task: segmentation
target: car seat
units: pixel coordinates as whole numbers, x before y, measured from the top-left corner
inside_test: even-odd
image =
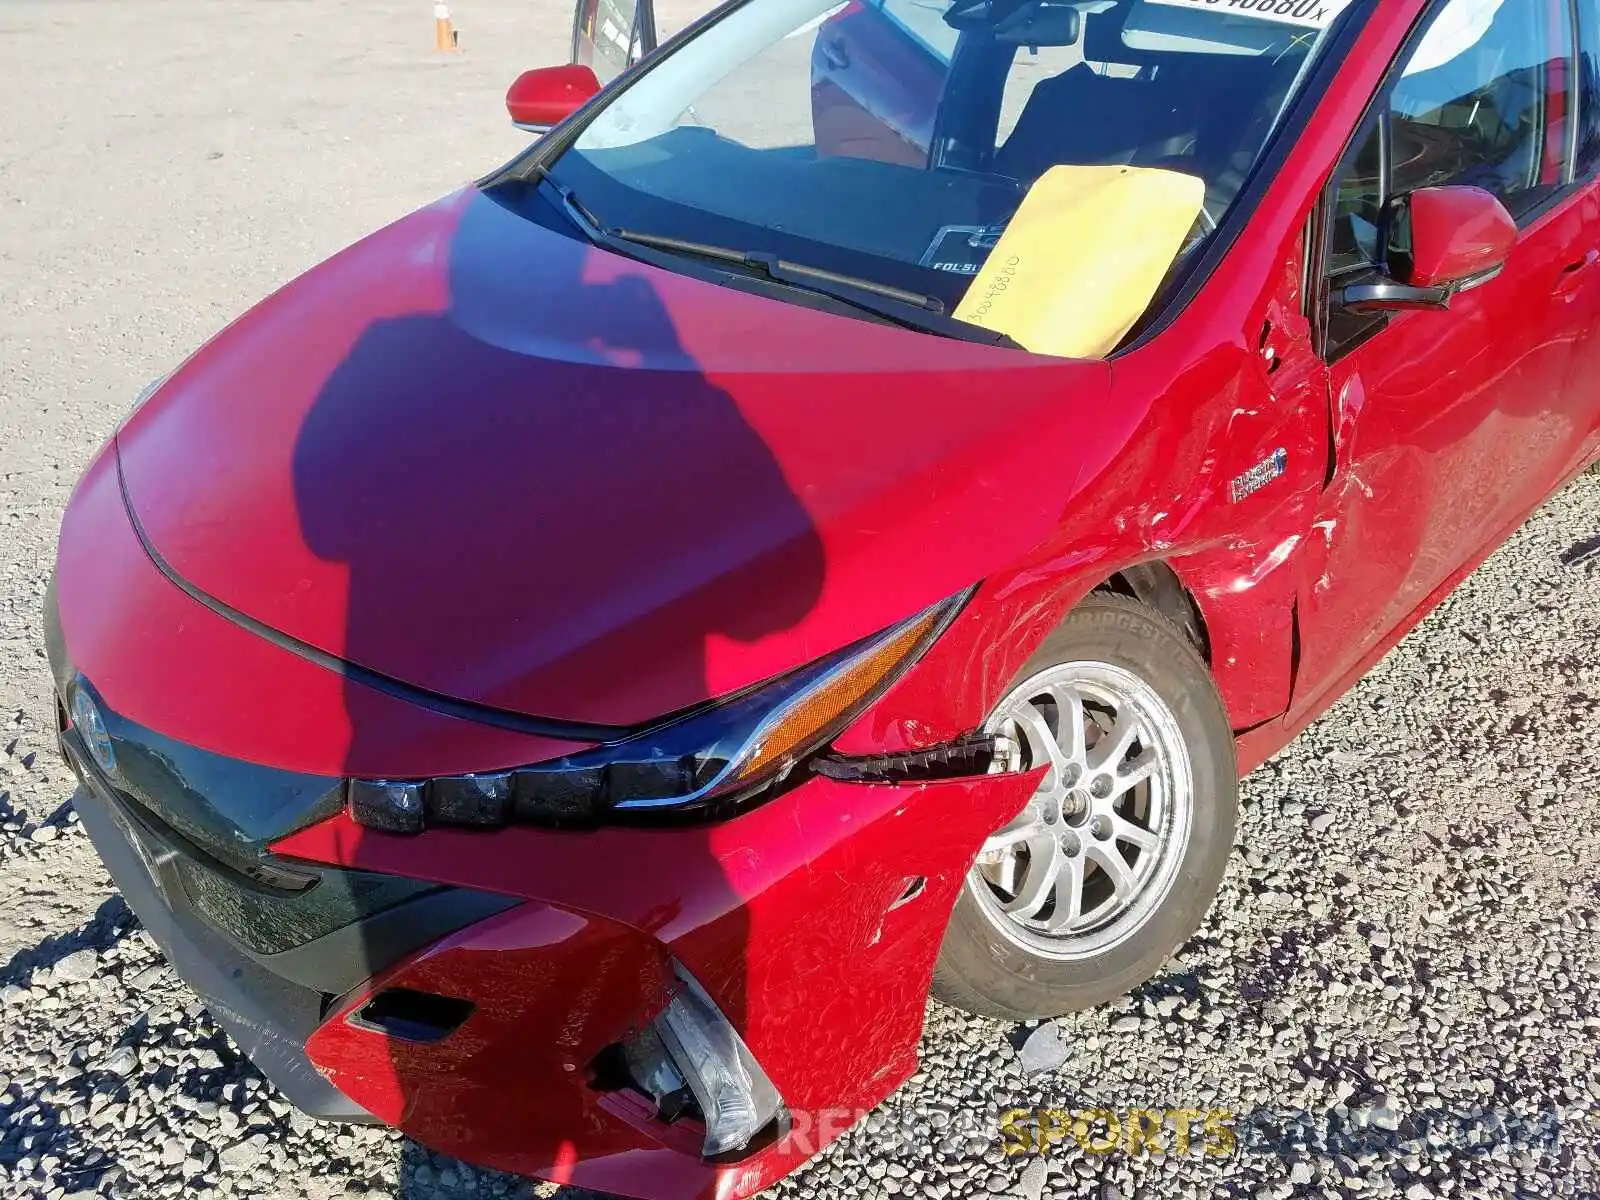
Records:
[[[1028,182],[1052,166],[1062,164],[1092,165],[1133,162],[1140,157],[1156,158],[1181,154],[1194,142],[1194,114],[1179,91],[1152,77],[1123,78],[1100,74],[1087,63],[1079,63],[1058,75],[1041,81],[1033,88],[1009,136],[994,156],[995,171]]]
[[[1231,202],[1256,159],[1292,81],[1294,73],[1257,60],[1217,55],[1168,55],[1158,64],[1147,63],[1136,78],[1103,76],[1085,62],[1035,86],[1013,130],[994,158],[995,171],[1028,182],[1056,164],[1125,164],[1166,167],[1200,176],[1207,185],[1207,210],[1219,215]]]

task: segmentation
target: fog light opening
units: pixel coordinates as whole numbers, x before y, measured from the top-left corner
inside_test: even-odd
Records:
[[[474,1004],[463,999],[397,987],[385,989],[368,1000],[350,1019],[352,1023],[402,1041],[425,1043],[442,1041],[456,1031],[474,1011]]]
[[[651,1025],[622,1045],[622,1055],[631,1084],[654,1101],[659,1119],[670,1123],[686,1116],[698,1116],[706,1126],[702,1154],[708,1159],[729,1157],[749,1148],[759,1135],[782,1120],[783,1110],[779,1094],[732,1026],[694,980],[678,966],[679,990]]]

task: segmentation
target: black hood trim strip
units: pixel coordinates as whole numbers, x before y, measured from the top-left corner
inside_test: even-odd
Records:
[[[152,543],[135,510],[123,471],[119,443],[113,439],[119,488],[130,524],[151,563],[166,579],[200,605],[237,626],[310,663],[379,692],[443,715],[530,735],[582,742],[610,743],[634,734],[632,727],[581,723],[523,714],[433,691],[351,662],[269,626],[194,586],[175,571]]]

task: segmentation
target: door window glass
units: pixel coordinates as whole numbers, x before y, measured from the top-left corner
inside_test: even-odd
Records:
[[[639,4],[634,0],[586,0],[579,7],[577,24],[574,33],[574,62],[591,66],[602,85],[609,82],[640,57],[643,51]]]
[[[1444,184],[1471,184],[1496,194],[1514,216],[1528,210],[1563,181],[1570,109],[1567,74],[1572,52],[1567,4],[1550,0],[1450,0],[1437,13],[1392,90],[1389,109],[1393,194]]]
[[[1364,135],[1357,139],[1355,151],[1340,174],[1336,185],[1330,234],[1329,271],[1335,274],[1355,268],[1366,268],[1380,260],[1379,236],[1383,203],[1380,122],[1373,120]]]
[[[883,0],[878,6],[884,14],[924,49],[946,65],[953,56],[959,36],[959,31],[943,19],[950,6],[950,0]]]
[[[1578,177],[1590,177],[1600,170],[1600,6],[1591,2],[1578,5],[1579,45],[1577,59],[1577,83],[1579,123],[1575,161],[1575,172]]]
[[[1436,8],[1420,39],[1405,52],[1402,68],[1336,174],[1329,219],[1327,273],[1341,284],[1353,273],[1380,271],[1384,268],[1384,215],[1395,198],[1422,187],[1472,184],[1494,193],[1514,217],[1523,220],[1567,182],[1574,106],[1572,27],[1567,0],[1447,0]],[[1384,316],[1345,313],[1335,307],[1326,320],[1329,355],[1340,353],[1385,324]],[[1595,152],[1600,158],[1600,129],[1596,129]]]

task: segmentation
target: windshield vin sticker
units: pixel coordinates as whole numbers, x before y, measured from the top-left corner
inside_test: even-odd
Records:
[[[1324,30],[1348,4],[1350,0],[1146,0],[1147,3],[1240,16]]]
[[[950,225],[940,227],[918,264],[936,270],[966,276],[975,276],[1004,230],[1005,225],[997,224],[988,226]]]

